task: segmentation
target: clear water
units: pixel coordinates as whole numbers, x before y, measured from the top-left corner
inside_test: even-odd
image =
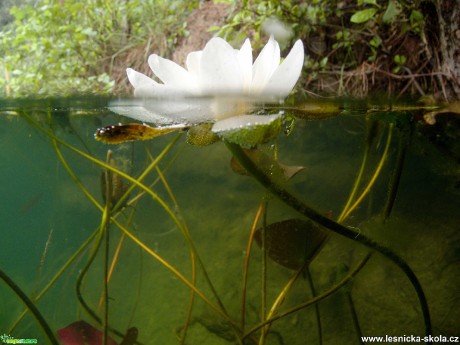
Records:
[[[131,191],[129,204],[116,218],[145,248],[129,238],[112,222],[109,226],[109,266],[120,244],[120,248],[108,286],[109,301],[108,324],[123,333],[130,327],[137,327],[141,344],[178,344],[190,308],[191,288],[146,249],[152,251],[183,275],[203,296],[195,295],[185,344],[257,344],[261,331],[256,331],[242,340],[237,340],[241,327],[243,271],[252,225],[262,201],[267,201],[266,224],[304,217],[266,191],[253,177],[236,174],[230,167],[231,153],[222,142],[203,147],[187,145],[184,133],[159,162],[160,175],[154,168],[142,181],[158,198],[143,194],[138,187]],[[339,101],[340,114],[297,120],[290,136],[282,134],[276,140],[278,159],[282,164],[306,167],[283,186],[319,213],[337,221],[355,184],[362,163],[370,126],[374,125],[366,163],[355,200],[370,182],[384,155],[390,124],[392,133],[383,165],[368,193],[343,221],[344,225],[394,251],[411,267],[421,284],[430,309],[433,335],[457,336],[460,315],[458,287],[460,282],[459,120],[453,117],[440,117],[437,125],[429,126],[420,122],[420,111],[401,110],[368,112],[369,102]],[[80,98],[32,101],[0,100],[1,185],[0,230],[2,234],[0,267],[35,304],[54,333],[75,321],[84,320],[99,330],[103,327],[83,309],[77,298],[76,287],[79,276],[87,263],[98,236],[72,260],[68,261],[91,235],[99,231],[104,213],[85,195],[84,190],[104,207],[101,184],[102,165],[110,149],[119,169],[136,179],[177,136],[173,133],[148,141],[109,146],[95,140],[93,134],[102,125],[133,122],[106,110],[108,99]],[[359,344],[359,336],[382,336],[424,335],[425,329],[419,301],[412,285],[398,266],[376,252],[350,283],[318,303],[323,344]],[[253,244],[247,274],[244,334],[261,322],[264,308],[267,316],[276,298],[296,272],[267,258],[265,274],[261,248]],[[332,233],[309,267],[317,295],[333,287],[357,266],[370,249],[354,241]],[[0,280],[0,333],[16,338],[37,339],[40,345],[50,342],[31,313],[20,319],[25,306],[7,284]],[[318,344],[319,330],[315,306],[309,306],[273,322],[265,340],[266,344]],[[94,313],[103,319],[104,309],[100,304],[104,283],[104,240],[81,285],[82,296]],[[312,298],[311,286],[304,271],[294,283],[276,313],[281,313]],[[225,311],[219,305],[196,258],[196,283],[192,282],[191,242],[194,246]],[[393,209],[387,208],[391,187],[395,185],[398,164],[402,168]],[[35,299],[67,262],[68,266],[40,299]],[[191,233],[188,240],[174,222],[174,218]],[[233,328],[220,314],[224,313],[235,323]],[[269,155],[272,143],[263,145],[264,152]],[[219,312],[202,299],[206,298]],[[379,110],[388,105],[379,103]],[[112,334],[119,344],[120,338]]]

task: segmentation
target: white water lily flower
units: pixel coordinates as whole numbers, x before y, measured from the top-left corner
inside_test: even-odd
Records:
[[[185,69],[174,62],[154,54],[149,57],[148,62],[151,69],[161,82],[155,80],[130,68],[127,69],[128,79],[135,89],[134,95],[141,100],[119,101],[111,104],[111,110],[147,123],[164,124],[214,122],[234,116],[246,115],[252,110],[251,105],[254,100],[283,100],[292,90],[300,75],[304,59],[304,50],[302,41],[298,40],[284,60],[281,62],[279,45],[272,36],[253,63],[252,48],[248,38],[239,50],[235,49],[222,38],[212,38],[202,51],[191,52],[187,57]]]

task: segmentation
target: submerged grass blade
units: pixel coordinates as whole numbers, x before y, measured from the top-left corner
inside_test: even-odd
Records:
[[[259,330],[269,324],[273,323],[273,322],[310,306],[322,300],[336,292],[351,281],[360,271],[366,264],[372,255],[372,253],[368,253],[365,257],[354,269],[338,283],[329,289],[307,301],[289,309],[281,313],[276,314],[257,325],[248,331],[243,335],[243,339],[248,337],[255,332]]]
[[[380,173],[386,160],[391,141],[393,128],[394,125],[391,123],[389,126],[387,139],[383,154],[371,179],[363,191],[353,204],[347,209],[338,221],[339,223],[346,219],[350,214],[361,202],[364,198],[369,192],[374,184]]]
[[[246,251],[245,259],[243,269],[242,286],[241,309],[241,323],[240,327],[242,332],[244,332],[245,324],[246,302],[247,282],[249,263],[252,247],[254,240],[254,235],[256,231],[258,222],[259,222],[262,212],[264,208],[264,200],[259,206],[255,217],[253,223],[250,234]]]

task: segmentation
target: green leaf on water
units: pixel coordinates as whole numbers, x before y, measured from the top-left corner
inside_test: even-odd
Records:
[[[282,117],[278,114],[276,115],[242,115],[229,118],[216,122],[211,130],[218,135],[222,139],[232,143],[237,144],[245,148],[251,148],[275,138],[281,131],[282,125]]]

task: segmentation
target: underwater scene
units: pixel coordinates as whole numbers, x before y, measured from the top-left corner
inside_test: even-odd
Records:
[[[403,337],[455,337],[460,335],[460,119],[447,107],[434,109],[409,101],[337,99],[333,101],[301,101],[286,105],[267,105],[278,127],[262,132],[252,127],[244,132],[210,133],[208,124],[177,126],[153,135],[150,128],[111,111],[109,98],[82,97],[33,100],[0,100],[1,183],[0,318],[0,342],[9,343],[19,339],[38,344],[122,344],[296,345],[305,344],[363,344],[363,337],[381,336],[398,337],[391,342],[404,343]]]

